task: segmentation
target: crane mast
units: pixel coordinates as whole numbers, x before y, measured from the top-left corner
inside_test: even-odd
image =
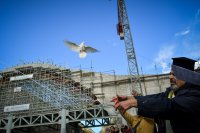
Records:
[[[127,12],[125,4],[125,0],[117,0],[118,16],[118,20],[117,29],[118,35],[119,35],[121,40],[124,40],[126,51],[128,63],[129,70],[130,74],[131,84],[131,89],[134,90],[141,91],[139,92],[143,95],[142,87],[140,81],[139,72],[136,58],[136,54],[135,53],[133,41],[130,28]]]

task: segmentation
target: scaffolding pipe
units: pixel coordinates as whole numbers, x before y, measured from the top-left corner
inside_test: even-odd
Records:
[[[67,110],[63,109],[61,111],[61,133],[66,133],[66,111]]]
[[[11,133],[12,125],[12,121],[13,117],[14,116],[10,115],[6,118],[8,118],[8,122],[6,126],[6,133]]]

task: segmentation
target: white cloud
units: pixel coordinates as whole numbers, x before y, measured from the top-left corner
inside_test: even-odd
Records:
[[[190,30],[188,29],[177,33],[175,33],[175,36],[182,36],[186,35],[190,33]]]
[[[187,29],[183,31],[175,34],[175,36],[182,36],[184,37],[178,38],[176,38],[177,44],[177,48],[174,52],[176,56],[184,56],[195,59],[196,58],[200,58],[200,26],[200,10],[199,8],[195,14],[194,13],[195,17],[192,22],[188,24],[187,28],[184,29]],[[178,39],[180,40],[177,41],[177,39]],[[183,36],[186,35],[188,36]]]
[[[174,48],[176,48],[172,45],[168,46],[167,44],[164,48],[163,46],[158,53],[157,57],[155,59],[156,65],[157,63],[159,67],[161,67],[162,74],[163,73],[168,73],[170,70],[170,66],[168,65],[170,61],[174,54]]]
[[[166,73],[170,72],[171,67],[170,64],[172,60],[170,59],[173,57],[186,57],[194,59],[199,58],[200,58],[200,40],[199,35],[200,37],[200,30],[199,32],[200,26],[200,10],[199,8],[195,15],[195,17],[192,22],[188,24],[189,25],[180,32],[175,33],[175,37],[179,36],[183,36],[179,38],[174,38],[174,40],[169,40],[167,45],[166,43],[164,46],[165,47],[161,47],[157,54],[156,59],[155,57],[154,62],[156,63],[157,69],[159,72]],[[154,64],[152,64],[151,67],[152,69],[155,64]],[[200,65],[200,62],[199,63]],[[197,65],[196,66],[197,68]]]
[[[195,63],[195,68],[193,69],[196,69],[200,67],[200,61],[196,62]]]
[[[195,15],[195,19],[199,19],[198,18],[200,14],[200,9],[198,9],[197,13]]]
[[[200,14],[200,9],[198,9],[195,15],[195,17],[193,21],[189,24],[187,28],[184,28],[186,29],[180,32],[175,33],[175,36],[184,36],[190,34],[188,33],[194,34],[192,33],[196,30],[195,27],[197,27],[197,26],[200,22],[200,16],[199,18]]]

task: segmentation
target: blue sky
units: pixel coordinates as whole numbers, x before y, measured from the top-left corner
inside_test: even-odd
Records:
[[[41,61],[50,62],[71,68],[78,68],[80,65],[82,69],[90,69],[92,63],[93,71],[101,72],[111,70],[115,70],[117,74],[128,74],[128,68],[124,42],[119,39],[116,29],[117,19],[117,13],[116,0],[0,0],[0,70],[23,63]],[[171,57],[186,56],[195,59],[200,58],[200,0],[126,0],[126,3],[131,29],[139,70],[143,69],[143,74],[155,72],[155,63],[159,73],[167,72],[170,66],[171,61]],[[99,53],[90,54],[84,59],[80,59],[77,53],[69,50],[64,44],[65,39],[79,44],[83,41],[87,44],[98,49]]]

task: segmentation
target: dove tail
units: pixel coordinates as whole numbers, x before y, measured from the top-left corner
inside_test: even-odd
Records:
[[[87,55],[87,53],[85,52],[80,52],[79,55],[80,58],[85,58]]]

